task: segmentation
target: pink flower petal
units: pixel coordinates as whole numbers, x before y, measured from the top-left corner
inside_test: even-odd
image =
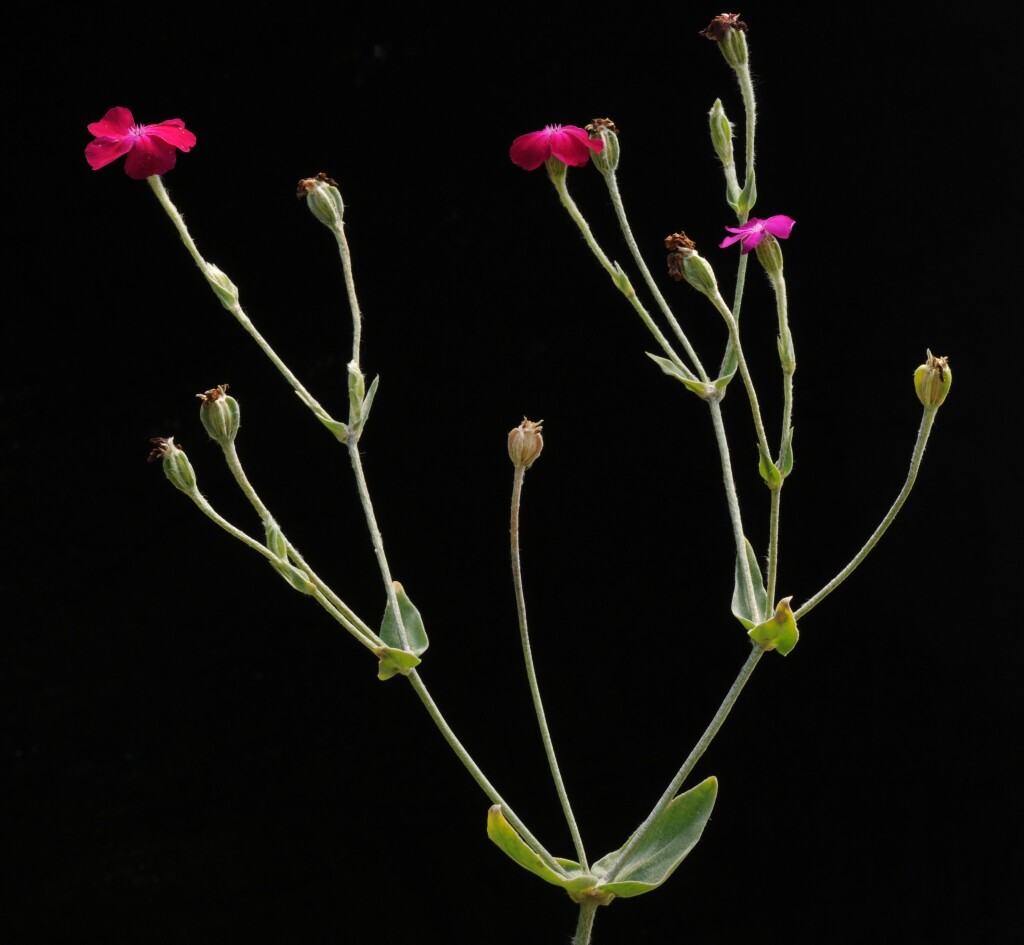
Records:
[[[179,149],[184,152],[188,152],[196,143],[196,138],[195,134],[187,130],[184,123],[181,119],[173,119],[154,125],[145,126],[145,133],[159,138],[168,144]]]
[[[743,232],[738,231],[734,228],[726,227],[726,229],[735,233],[739,232],[739,235],[732,236],[726,238],[719,244],[719,248],[725,248],[732,245],[743,238],[744,234]]]
[[[97,170],[111,163],[132,149],[132,138],[128,136],[120,136],[116,137],[98,137],[85,147],[85,158],[93,170]]]
[[[547,160],[551,153],[548,133],[544,131],[537,131],[517,137],[510,148],[510,159],[518,166],[526,170],[533,170],[537,168]]]
[[[765,236],[765,229],[760,225],[742,238],[741,251],[741,255],[746,255],[757,247],[763,240]]]
[[[100,121],[89,124],[86,129],[98,137],[122,137],[128,135],[135,123],[131,111],[123,107],[114,107],[109,110]]]
[[[174,146],[167,143],[157,136],[144,133],[134,137],[134,145],[126,158],[125,171],[129,177],[139,180],[155,175],[161,175],[172,169],[176,162],[176,151]]]
[[[785,215],[775,215],[763,221],[763,228],[776,237],[780,239],[784,239],[788,238],[796,221]]]
[[[565,126],[550,136],[550,146],[552,155],[565,164],[571,166],[583,166],[589,160],[591,149],[599,151],[603,146],[603,142],[597,141],[597,148],[584,130],[574,126]]]

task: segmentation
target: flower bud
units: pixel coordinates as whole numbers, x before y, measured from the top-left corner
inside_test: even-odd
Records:
[[[724,167],[729,167],[735,164],[732,140],[732,132],[733,126],[726,116],[720,99],[716,99],[712,108],[709,113],[709,124],[712,143],[717,155]]]
[[[783,257],[779,241],[770,233],[766,232],[764,238],[756,245],[755,250],[759,261],[768,275],[774,278],[782,274],[783,266]]]
[[[700,34],[713,41],[718,43],[721,50],[728,63],[735,69],[745,67],[747,63],[747,48],[745,34],[748,28],[746,23],[739,20],[739,14],[733,13],[724,13],[715,17],[708,26]]]
[[[298,182],[296,194],[298,198],[306,198],[309,209],[317,219],[330,229],[339,230],[343,223],[344,203],[335,181],[321,171],[316,177],[303,179]]]
[[[517,468],[528,469],[541,454],[543,447],[542,426],[543,421],[535,422],[527,420],[524,416],[523,422],[508,434],[508,450],[510,459]]]
[[[229,445],[236,437],[240,422],[240,412],[238,402],[226,394],[229,385],[224,384],[196,395],[201,400],[200,417],[204,427],[211,438],[223,446]]]
[[[164,473],[173,485],[181,491],[191,496],[196,493],[196,482],[194,472],[188,459],[182,449],[175,444],[173,437],[166,438],[157,437],[150,440],[154,447],[147,458],[150,463],[160,458]]]
[[[210,286],[221,302],[224,307],[230,311],[239,304],[239,294],[236,286],[217,266],[207,263],[204,272]]]
[[[927,361],[915,370],[914,379],[915,390],[919,399],[924,407],[930,409],[937,409],[944,401],[951,385],[952,375],[948,363],[948,357],[936,357],[927,349]]]
[[[618,165],[620,153],[618,136],[619,130],[610,118],[596,118],[584,127],[592,139],[600,139],[603,143],[602,151],[595,151],[592,156],[595,165],[602,174],[614,173]]]

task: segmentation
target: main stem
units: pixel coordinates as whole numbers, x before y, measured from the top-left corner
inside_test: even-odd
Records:
[[[529,686],[545,752],[558,796],[573,840],[579,862],[585,872],[590,872],[583,843],[560,771],[544,709],[534,665],[529,637],[521,567],[519,531],[519,513],[526,466],[516,465],[511,505],[511,562],[518,619],[525,665]]]
[[[654,808],[622,850],[618,858],[604,878],[603,883],[612,883],[632,852],[644,839],[652,826],[676,796],[679,790],[725,721],[765,651],[760,645],[754,644],[748,657],[711,722]]]

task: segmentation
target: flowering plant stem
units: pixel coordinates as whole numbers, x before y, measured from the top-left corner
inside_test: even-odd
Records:
[[[555,859],[527,828],[486,777],[457,737],[443,716],[416,670],[408,672],[407,678],[437,727],[456,755],[492,802],[501,805],[504,816],[542,859],[547,866],[562,876],[567,876],[565,868]]]
[[[623,285],[621,270],[613,264],[597,242],[588,224],[566,188],[566,173],[549,175],[558,194],[560,201],[576,224],[588,246],[619,289],[626,296],[630,303],[659,345],[673,363],[689,377],[694,378],[692,373],[675,352],[670,343],[629,285]]]
[[[916,440],[907,477],[901,491],[881,522],[865,544],[845,568],[840,571],[831,581],[799,607],[794,613],[794,618],[798,619],[807,614],[849,577],[873,549],[895,519],[909,495],[915,483],[935,418],[937,407],[925,407]]]
[[[719,398],[709,398],[708,402],[720,458],[729,514],[742,581],[741,591],[744,595],[748,614],[756,612],[756,596],[754,590],[753,578],[745,548],[744,532],[740,507],[731,464],[731,458]]]
[[[623,848],[617,860],[608,871],[604,879],[607,884],[613,882],[632,851],[639,845],[660,815],[676,796],[685,781],[724,723],[765,651],[760,645],[754,644],[744,664],[710,723],[651,812]]]
[[[237,301],[229,302],[215,289],[216,293],[224,306],[255,341],[304,402],[323,415],[328,416],[326,412],[305,388],[265,339],[257,330]],[[185,224],[183,217],[171,200],[159,175],[154,175],[147,178],[148,183],[178,231],[180,237],[202,273],[212,287],[217,286],[223,274],[209,263],[200,253]]]
[[[545,752],[554,783],[572,838],[580,865],[585,872],[590,871],[583,843],[572,809],[557,760],[544,709],[533,660],[528,630],[526,608],[522,577],[519,532],[519,516],[523,484],[527,466],[515,465],[510,521],[511,551],[511,564],[523,653],[528,682]]]
[[[292,544],[285,538],[288,556],[308,577],[310,581],[317,589],[345,619],[344,626],[366,646],[371,649],[382,646],[383,642],[371,628],[318,576]],[[255,490],[244,471],[233,440],[221,446],[228,466],[239,487],[261,519],[265,529],[269,530],[276,526],[276,521]]]
[[[635,262],[659,307],[684,349],[701,380],[706,383],[710,380],[696,353],[657,285],[645,262],[634,237],[625,212],[614,169],[608,168],[603,174],[621,230]]]
[[[779,467],[783,467],[783,455],[790,437],[793,406],[793,379],[796,368],[795,350],[788,320],[788,305],[785,279],[781,271],[769,275],[775,294],[779,327],[779,349],[783,378],[783,413],[781,427],[779,452],[776,462]],[[777,488],[771,490],[769,541],[767,579],[767,597],[769,608],[773,605],[775,598],[778,564],[778,547],[781,494],[784,477]]]

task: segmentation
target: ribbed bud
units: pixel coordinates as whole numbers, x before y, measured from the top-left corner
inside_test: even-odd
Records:
[[[542,425],[543,421],[535,422],[527,420],[524,416],[523,422],[508,434],[508,450],[510,459],[517,468],[528,469],[541,454],[543,448]]]
[[[783,272],[783,256],[779,242],[772,234],[766,232],[763,239],[758,243],[755,249],[758,260],[764,269],[770,276],[777,277]]]
[[[685,280],[694,288],[709,297],[715,297],[718,293],[717,282],[712,268],[709,262],[698,253],[694,251],[687,254],[683,261],[683,275]]]
[[[147,459],[151,462],[159,459],[166,477],[179,490],[191,496],[196,492],[196,481],[193,469],[183,450],[175,444],[173,437],[166,438],[158,437],[149,440],[154,445]]]
[[[226,394],[229,384],[222,384],[217,387],[196,395],[201,400],[200,417],[204,427],[211,438],[223,446],[230,444],[236,437],[240,422],[240,412],[238,402]]]
[[[230,311],[239,304],[239,292],[234,283],[215,265],[207,263],[204,273],[211,287],[225,308]]]
[[[916,393],[923,406],[932,409],[938,408],[944,401],[951,386],[952,374],[948,364],[948,357],[936,357],[927,349],[927,360],[915,370],[914,381]]]
[[[344,208],[344,203],[335,181],[321,171],[316,177],[299,180],[296,193],[297,197],[306,199],[307,205],[314,216],[327,227],[336,231],[342,227]]]
[[[608,118],[596,118],[584,127],[592,139],[599,138],[603,141],[603,149],[599,152],[592,152],[592,160],[599,171],[603,174],[614,173],[619,163],[620,151],[618,135],[618,129],[613,121]]]
[[[735,164],[732,140],[732,132],[733,126],[726,116],[720,99],[716,99],[712,108],[709,113],[709,124],[711,139],[716,153],[724,167],[729,167]]]

